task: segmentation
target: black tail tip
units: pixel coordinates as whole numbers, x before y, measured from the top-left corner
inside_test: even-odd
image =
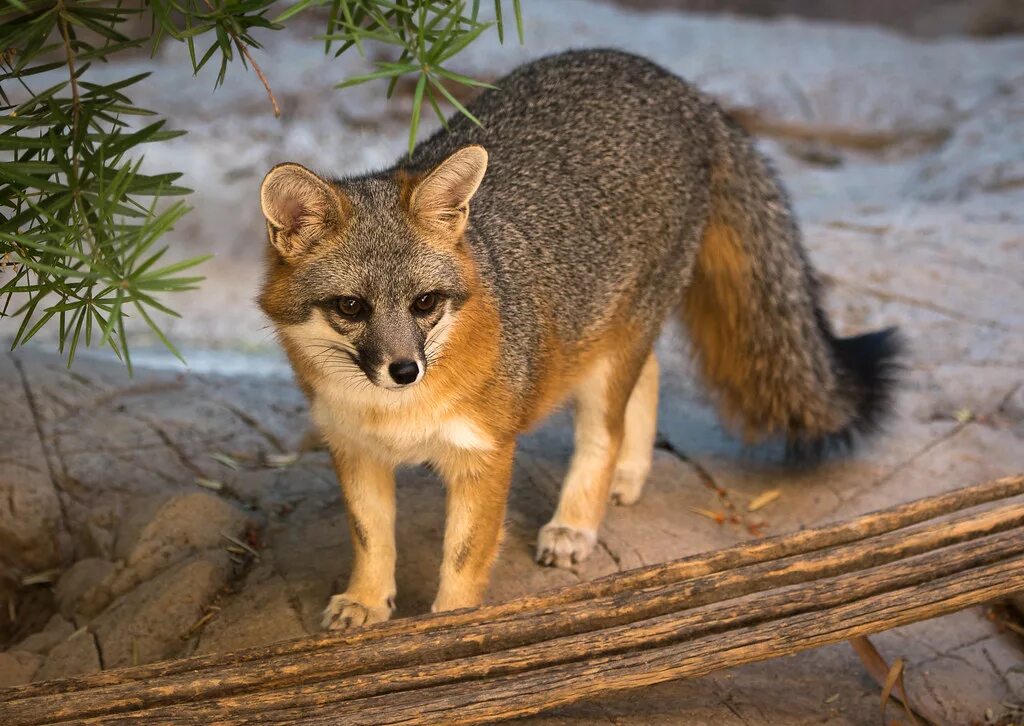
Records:
[[[906,344],[896,327],[847,338],[828,337],[841,383],[843,396],[852,404],[853,412],[846,426],[839,431],[811,438],[791,440],[787,443],[786,459],[792,462],[816,461],[830,454],[848,452],[859,439],[879,432],[893,410],[895,391],[904,369],[902,358]]]

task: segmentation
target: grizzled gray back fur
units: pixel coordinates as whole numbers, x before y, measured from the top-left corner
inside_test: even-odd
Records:
[[[445,129],[419,145],[411,158],[372,178],[390,178],[397,169],[424,174],[462,147],[479,143],[490,153],[487,174],[472,201],[466,240],[485,284],[493,292],[500,310],[502,364],[506,375],[524,394],[531,388],[540,336],[553,333],[568,343],[587,341],[608,308],[629,308],[636,335],[652,343],[668,313],[680,305],[691,279],[706,226],[713,213],[724,217],[738,233],[753,265],[755,285],[743,313],[759,334],[737,341],[763,374],[766,396],[788,396],[816,420],[833,420],[836,425],[802,435],[796,423],[780,430],[792,444],[816,443],[873,425],[888,402],[888,362],[895,352],[891,330],[845,341],[835,339],[817,303],[817,284],[805,256],[787,198],[767,162],[719,107],[678,77],[640,57],[607,49],[561,53],[519,68],[469,105],[482,127],[457,114]],[[743,411],[753,425],[759,425],[758,411]],[[370,179],[342,181],[348,189]],[[542,331],[542,320],[552,321],[555,330]]]
[[[526,65],[500,81],[499,90],[485,92],[470,106],[483,128],[458,115],[449,127],[417,146],[412,161],[399,164],[411,172],[426,172],[465,144],[481,144],[489,153],[488,171],[472,202],[468,240],[477,264],[496,295],[503,321],[515,321],[502,330],[506,366],[517,382],[529,386],[540,330],[539,317],[544,310],[556,326],[555,334],[565,341],[586,341],[593,325],[611,307],[626,305],[634,310],[639,334],[654,339],[670,308],[680,300],[693,264],[710,201],[711,132],[702,122],[708,103],[678,78],[644,59],[612,51],[586,51],[561,54]]]

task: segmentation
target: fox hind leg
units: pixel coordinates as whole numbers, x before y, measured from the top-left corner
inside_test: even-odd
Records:
[[[587,558],[597,541],[597,532],[604,515],[624,436],[627,401],[636,381],[644,358],[631,356],[631,361],[612,354],[598,360],[587,375],[580,380],[575,392],[575,449],[554,516],[539,532],[536,559],[541,564],[567,568]]]
[[[651,467],[656,436],[659,368],[655,355],[652,351],[647,358],[631,393],[626,407],[624,433],[611,488],[611,501],[619,505],[632,505],[639,500]]]

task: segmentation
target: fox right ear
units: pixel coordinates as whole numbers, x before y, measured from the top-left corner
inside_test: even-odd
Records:
[[[409,206],[412,213],[416,218],[430,226],[460,235],[468,222],[469,202],[482,182],[488,163],[488,154],[482,146],[471,145],[462,148],[452,154],[426,176],[415,188],[410,199]]]
[[[273,167],[263,180],[260,192],[262,211],[268,222],[269,241],[286,260],[291,261],[308,251],[318,240],[339,227],[344,215],[344,200],[329,184],[311,171],[296,163],[283,163]]]

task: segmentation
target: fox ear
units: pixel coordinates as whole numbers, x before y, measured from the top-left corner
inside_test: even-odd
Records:
[[[268,222],[269,241],[286,260],[291,261],[305,253],[320,239],[339,226],[344,216],[343,199],[329,184],[311,171],[296,163],[284,163],[273,167],[263,180],[260,192],[262,211]]]
[[[411,212],[415,217],[431,226],[438,226],[458,235],[464,230],[468,217],[470,200],[477,190],[486,171],[488,160],[488,152],[480,145],[471,145],[458,150],[427,175],[414,189],[409,204]]]

